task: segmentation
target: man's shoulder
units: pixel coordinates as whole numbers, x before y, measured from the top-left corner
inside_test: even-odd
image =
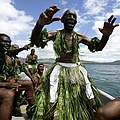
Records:
[[[85,35],[78,32],[74,32],[79,36],[83,37],[87,37]]]
[[[37,57],[36,53],[34,56]]]
[[[27,54],[27,57],[32,56],[29,54]]]
[[[87,36],[78,32],[76,32],[76,33],[79,38],[80,39],[89,40]]]
[[[56,35],[59,30],[50,30],[52,31],[48,31],[48,37],[50,38]]]

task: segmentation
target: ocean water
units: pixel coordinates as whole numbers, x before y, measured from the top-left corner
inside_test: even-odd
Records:
[[[120,65],[104,64],[84,64],[88,70],[88,74],[92,77],[93,80],[96,84],[98,88],[108,93],[116,98],[116,97],[120,96]]]

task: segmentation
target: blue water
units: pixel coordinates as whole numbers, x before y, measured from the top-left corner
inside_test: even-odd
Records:
[[[98,88],[110,94],[115,97],[116,97],[120,96],[120,65],[116,65],[104,64],[84,64],[88,70],[89,75],[92,77]]]

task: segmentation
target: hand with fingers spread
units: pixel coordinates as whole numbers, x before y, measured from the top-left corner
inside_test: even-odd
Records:
[[[52,6],[49,8],[47,8],[45,12],[41,13],[41,14],[39,18],[38,23],[41,25],[47,25],[53,22],[54,21],[59,21],[60,19],[60,17],[53,18],[53,16],[56,12],[60,10],[61,9],[56,6]]]
[[[115,24],[114,26],[114,22],[116,21],[116,17],[115,19],[113,15],[111,15],[111,16],[108,20],[108,22],[104,22],[104,24],[103,28],[99,28],[99,30],[103,35],[107,36],[111,35],[115,27],[119,26],[119,24]]]

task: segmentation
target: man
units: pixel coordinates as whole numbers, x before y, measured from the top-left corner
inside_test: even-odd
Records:
[[[7,51],[10,47],[11,43],[10,37],[4,34],[0,34],[0,39],[1,45],[0,43],[1,53],[2,53],[0,57],[0,76],[1,86],[4,87],[3,85],[6,83],[7,84],[9,84],[9,88],[15,87],[12,85],[16,84],[14,85],[18,84],[17,87],[17,88],[14,92],[13,90],[13,94],[15,94],[15,95],[19,92],[25,90],[27,94],[26,93],[28,103],[29,105],[28,107],[32,106],[34,103],[34,93],[33,86],[31,81],[27,81],[19,80],[18,71],[19,73],[19,65],[21,64],[17,64],[21,62],[16,62],[15,57],[16,56],[9,56]],[[10,102],[13,103],[13,100]],[[24,67],[24,71],[26,70]],[[5,87],[8,88],[8,86]],[[31,78],[32,80],[32,75]]]
[[[95,120],[119,120],[120,118],[120,98],[116,98],[116,99],[109,102],[105,105],[99,108],[97,111],[96,115]]]
[[[45,82],[45,77],[43,73],[44,73],[45,66],[43,65],[45,64],[39,63],[37,66],[37,72],[35,74],[33,73],[34,74],[36,79],[35,84],[35,104],[33,106],[34,110],[35,109],[34,113],[32,117],[33,120],[35,119],[39,120],[39,119],[43,120],[44,119],[43,115],[44,117],[44,112],[45,108],[44,110],[45,103],[44,103],[46,96],[45,98],[46,93],[45,92],[45,87],[47,90],[47,86],[45,86],[46,84],[45,85],[46,80]]]
[[[20,96],[21,92],[24,91],[25,91],[26,95],[26,98],[28,102],[29,107],[33,105],[34,103],[34,92],[33,85],[34,79],[31,75],[26,65],[24,64],[23,63],[21,58],[16,56],[18,55],[18,53],[24,50],[27,50],[28,49],[28,45],[26,45],[22,48],[18,48],[20,47],[16,44],[15,44],[11,46],[11,51],[8,52],[9,55],[10,53],[10,57],[8,61],[12,61],[10,65],[12,69],[13,70],[8,71],[7,81],[14,82],[16,82],[20,84],[21,85],[15,95],[15,97],[14,106],[16,106],[13,110],[13,115],[18,116],[22,115],[21,114],[20,105],[21,105]],[[28,80],[19,80],[19,75],[22,71],[23,72],[32,80],[32,82]],[[19,105],[18,103],[19,100]]]
[[[6,56],[7,51],[10,47],[11,43],[11,41],[10,37],[5,34],[0,34],[0,119],[3,120],[10,120],[12,114],[10,113],[12,113],[12,109],[14,98],[15,89],[16,91],[19,85],[15,83],[11,84],[6,82],[3,82],[5,76],[1,75],[5,72],[2,70],[5,59],[5,54]]]
[[[40,87],[38,86],[45,82],[45,79],[43,74],[44,72],[44,68],[45,68],[44,64],[40,63],[37,65],[37,72],[35,73],[36,74],[32,73],[32,76],[35,75],[36,80],[35,83],[35,88]]]
[[[31,53],[27,55],[26,59],[26,63],[28,63],[29,69],[30,73],[31,71],[32,70],[35,74],[36,70],[36,66],[38,58],[38,57],[35,53],[35,49],[31,49]]]
[[[15,44],[10,47],[10,51],[9,49],[8,52],[9,56],[13,56],[18,55],[18,53],[24,50],[26,50],[30,49],[30,46],[28,45],[23,46],[25,47],[18,48],[20,47],[16,44]]]
[[[119,25],[113,25],[116,19],[112,15],[108,20],[108,22],[105,22],[103,28],[99,29],[100,31],[103,35],[100,41],[96,37],[90,40],[86,36],[74,31],[74,28],[77,22],[77,16],[76,12],[72,9],[69,9],[64,12],[61,18],[57,17],[53,19],[53,15],[61,9],[56,6],[50,6],[52,7],[46,9],[45,12],[41,13],[39,19],[36,24],[32,32],[31,39],[31,45],[35,45],[42,48],[46,45],[49,40],[53,40],[53,45],[56,56],[56,61],[51,68],[46,77],[46,85],[48,82],[48,94],[46,95],[47,99],[46,104],[52,103],[54,105],[48,110],[51,111],[55,111],[56,106],[57,106],[58,116],[59,116],[59,120],[67,119],[72,120],[72,119],[81,120],[89,120],[93,119],[94,115],[95,107],[97,107],[99,100],[96,95],[97,95],[96,90],[92,88],[94,88],[94,83],[93,83],[88,75],[86,68],[84,67],[80,64],[78,48],[79,48],[79,43],[82,43],[88,46],[89,50],[93,52],[97,51],[101,51],[105,46],[108,40],[114,29],[114,28]],[[59,21],[60,19],[64,26],[64,30],[55,30],[47,32],[47,30],[46,29],[42,30],[44,26],[49,24],[53,22],[54,21]],[[44,113],[45,119],[50,116],[51,112],[46,112],[48,113]]]

